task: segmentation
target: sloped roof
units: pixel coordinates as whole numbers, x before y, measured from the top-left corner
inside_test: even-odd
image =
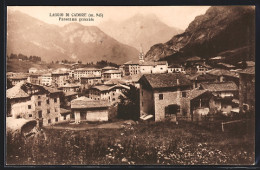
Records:
[[[70,111],[72,110],[63,109],[65,108],[60,108],[60,114],[64,114],[72,112]]]
[[[81,86],[78,84],[71,83],[67,83],[67,84],[60,86],[63,87],[72,87],[70,88],[76,87],[74,88],[79,87]]]
[[[167,67],[169,68],[181,68],[183,67],[179,64],[171,64],[171,65]]]
[[[94,86],[90,89],[96,89],[100,91],[108,91],[110,87],[111,86],[103,85],[97,85],[95,86]]]
[[[194,75],[186,75],[186,77],[190,80],[215,80],[216,78],[214,75],[208,74],[195,73]]]
[[[218,82],[214,83],[201,83],[201,86],[202,88],[212,92],[230,91],[237,91],[238,89],[237,85],[233,82]]]
[[[31,96],[25,92],[25,91],[21,89],[21,87],[25,82],[22,81],[22,82],[17,83],[16,85],[6,91],[6,97],[10,99],[19,98],[25,98]]]
[[[109,66],[105,66],[107,67],[103,67],[102,70],[117,70],[117,68],[115,67]]]
[[[219,65],[226,66],[224,67],[230,68],[234,68],[235,66],[230,64],[224,63],[216,63]]]
[[[96,70],[94,71],[98,70],[98,71],[102,69],[91,67],[93,68],[79,68],[74,70],[77,71],[89,71]]]
[[[111,74],[121,74],[121,71],[117,70],[107,70],[109,71],[105,71],[104,73]]]
[[[42,86],[43,88],[51,93],[58,93],[62,92],[62,91],[52,87]]]
[[[153,89],[154,88],[162,88],[173,87],[180,86],[191,85],[191,82],[187,79],[185,75],[181,73],[164,73],[162,74],[147,74],[143,75],[143,76],[139,81],[141,80],[142,82],[142,78],[146,79]],[[177,84],[177,81],[179,81],[179,84]]]
[[[70,91],[68,92],[64,92],[65,97],[66,96],[71,96],[79,94],[76,92]]]
[[[109,90],[111,90],[115,88],[121,88],[128,89],[129,91],[130,87],[125,85],[119,84],[116,85],[109,88]]]
[[[90,75],[82,76],[81,79],[94,79],[101,78],[101,74],[100,76],[92,74],[88,74]]]
[[[144,62],[143,62],[139,65],[144,66],[151,66],[162,65],[166,65],[167,63],[167,61],[146,61]]]
[[[139,65],[139,62],[127,61],[129,62],[124,63],[124,65]]]
[[[238,78],[239,76],[234,72],[228,70],[222,69],[214,69],[207,71],[207,75],[208,74],[219,76],[224,76],[222,75],[226,76],[229,76]]]
[[[119,84],[124,84],[127,82],[125,81],[121,79],[122,80],[118,79],[111,79],[103,83],[106,85],[110,85]]]
[[[208,92],[208,90],[202,89],[204,90],[194,89],[192,90],[191,90],[188,96],[190,100],[191,100],[205,93],[206,92]]]
[[[243,70],[237,72],[239,73],[244,74],[255,74],[255,67],[250,67]]]
[[[27,79],[27,76],[23,75],[15,75],[13,76],[8,79],[17,80],[23,80]]]
[[[74,109],[79,109],[96,108],[100,108],[109,107],[109,105],[108,101],[102,100],[94,100],[83,96],[81,97],[80,97],[71,101],[71,108]]]

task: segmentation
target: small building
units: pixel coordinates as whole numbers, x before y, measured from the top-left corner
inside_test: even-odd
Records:
[[[180,73],[169,73],[165,74],[146,74],[141,77],[139,81],[140,83],[140,116],[149,115],[153,115],[156,122],[161,121],[168,119],[173,119],[179,116],[183,116],[184,113],[188,118],[190,113],[185,113],[182,111],[186,108],[181,104],[181,99],[186,97],[188,92],[191,90],[192,85],[190,81],[186,78],[184,74]]]
[[[101,76],[101,69],[97,68],[77,68],[79,69],[75,69],[74,72],[74,78],[78,80],[82,79],[80,78],[83,77],[87,77],[93,75],[98,76],[96,77]]]
[[[239,71],[239,107],[242,112],[249,111],[255,112],[255,67],[249,67],[241,71]]]
[[[114,70],[118,70],[118,68],[110,66],[107,66],[101,69],[101,74],[102,74],[107,71]]]
[[[105,82],[106,81],[113,79],[121,79],[122,75],[122,73],[120,71],[116,70],[110,70],[105,72],[102,74],[102,78]]]
[[[42,74],[40,77],[40,83],[41,85],[50,86],[52,85],[52,77],[51,73],[45,73],[47,74]]]
[[[178,64],[173,64],[169,66],[168,67],[168,73],[185,73],[185,71],[184,67]]]
[[[167,61],[145,61],[141,63],[140,64],[140,73],[142,74],[146,74],[161,73],[167,73],[168,71],[168,65]]]
[[[239,76],[237,72],[233,71],[231,71],[223,69],[213,69],[206,72],[206,74],[210,75],[215,76],[217,77],[217,81],[222,82],[227,82],[231,81],[236,83],[237,87],[239,84]]]
[[[59,87],[58,89],[62,90],[64,92],[79,92],[80,86],[80,84],[68,83],[66,83],[66,84]]]
[[[36,68],[30,68],[28,72],[31,73],[35,73],[39,70]]]
[[[123,96],[123,91],[126,91],[130,89],[130,87],[125,85],[119,84],[112,86],[105,85],[101,85],[95,86],[89,89],[88,97],[91,99],[96,100],[106,100],[111,103],[115,103],[120,102],[120,100],[119,96]]]
[[[60,99],[61,91],[56,89],[38,85],[33,84],[24,82],[21,82],[6,91],[7,101],[7,116],[16,118],[35,119],[39,122],[40,126],[45,126],[57,123],[61,121],[60,108]]]
[[[31,73],[28,78],[28,82],[34,84],[39,84],[40,86],[41,82],[41,74],[33,73]]]
[[[103,80],[102,82],[101,76],[91,75],[87,76],[82,76],[80,79],[81,89],[87,89],[91,86],[99,84],[102,84]]]
[[[55,87],[60,87],[64,85],[67,81],[69,76],[69,73],[65,72],[53,72],[51,73],[52,79],[52,86]]]
[[[9,80],[10,80],[12,85],[14,86],[19,83],[22,82],[29,80],[28,79],[28,77],[24,75],[15,75],[9,78]]]
[[[139,80],[142,76],[142,74],[136,74],[134,75],[133,75],[129,76],[131,75],[123,77],[123,78],[121,79],[125,81],[127,85],[133,85],[137,88],[139,89],[140,87]]]
[[[79,123],[83,121],[108,121],[109,116],[108,114],[108,110],[109,106],[110,106],[108,102],[104,100],[94,100],[83,96],[73,100],[71,102],[72,118],[74,118],[75,122],[75,123]]]
[[[140,73],[140,69],[139,62],[138,62],[129,61],[123,64],[124,74],[122,75],[126,76],[131,75],[138,74]]]
[[[190,75],[186,75],[187,78],[192,82],[193,86],[194,89],[200,86],[201,83],[216,82],[217,82],[218,78],[218,77],[213,75],[207,74],[195,73],[197,74]]]
[[[215,111],[221,111],[221,112],[226,114],[230,114],[233,107],[233,103],[232,100],[238,98],[238,86],[233,82],[217,82],[213,83],[201,83],[200,88],[201,89],[207,90],[212,93],[213,96],[210,101],[209,105],[211,109],[215,109]]]

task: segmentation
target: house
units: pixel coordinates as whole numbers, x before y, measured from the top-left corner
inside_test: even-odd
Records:
[[[102,78],[105,82],[106,81],[113,79],[121,79],[122,75],[122,73],[118,70],[108,70],[110,71],[106,71],[102,74]]]
[[[153,115],[156,122],[165,120],[169,118],[171,119],[177,116],[182,116],[184,112],[183,111],[184,107],[181,104],[181,98],[186,97],[188,90],[189,92],[192,86],[190,81],[186,78],[184,74],[180,73],[168,73],[166,74],[146,74],[141,77],[139,81],[140,83],[140,116],[149,115]],[[187,112],[187,116],[189,116]]]
[[[78,80],[80,80],[81,77],[87,77],[93,75],[98,76],[96,77],[101,76],[101,69],[95,68],[77,68],[79,69],[75,69],[74,72],[74,78]]]
[[[213,75],[207,74],[195,73],[197,74],[190,75],[186,75],[187,78],[192,82],[193,86],[194,89],[200,86],[201,83],[213,82],[217,82],[218,77]]]
[[[185,72],[184,68],[180,65],[178,64],[173,64],[169,66],[168,67],[168,73],[181,73],[179,72],[185,73]]]
[[[52,86],[55,87],[60,87],[64,85],[67,81],[69,76],[69,73],[65,72],[53,72],[51,73],[52,79]]]
[[[34,84],[39,84],[40,86],[41,82],[41,74],[33,73],[31,73],[28,78],[28,82]]]
[[[140,73],[142,74],[146,74],[161,73],[167,73],[168,71],[168,65],[167,61],[145,61],[140,64]]]
[[[206,74],[215,76],[217,77],[217,81],[222,82],[227,82],[231,81],[236,83],[237,87],[239,84],[239,77],[238,73],[234,72],[236,71],[231,71],[223,69],[214,69],[207,71]]]
[[[35,73],[39,70],[36,68],[32,68],[34,67],[30,68],[28,72],[31,73]]]
[[[24,75],[15,75],[11,77],[8,79],[12,82],[11,83],[13,86],[21,82],[27,81],[28,77]]]
[[[7,116],[9,117],[31,119],[35,119],[39,122],[40,126],[45,126],[53,124],[64,121],[61,117],[60,112],[60,99],[61,91],[57,90],[56,89],[24,82],[21,82],[6,91],[7,101]]]
[[[75,119],[75,123],[79,123],[83,121],[108,121],[108,110],[109,106],[110,106],[108,102],[104,100],[94,100],[83,96],[73,100],[71,102],[72,119]]]
[[[232,100],[238,98],[238,86],[233,82],[216,82],[212,83],[201,83],[200,87],[198,88],[202,89],[207,90],[213,94],[213,96],[210,101],[209,105],[211,109],[215,110],[214,112],[220,111],[225,114],[230,114],[233,107],[233,103]]]
[[[135,74],[130,76],[126,76],[121,79],[126,82],[127,85],[133,85],[137,88],[139,89],[140,87],[139,80],[142,76],[142,74]],[[122,84],[121,82],[120,84]]]
[[[41,85],[50,86],[52,85],[52,77],[51,73],[45,73],[47,74],[42,74],[40,77],[40,83]]]
[[[208,65],[204,62],[198,62],[196,63],[195,64],[195,65],[197,69],[197,73],[205,73],[207,71],[212,69],[212,67]]]
[[[239,72],[239,107],[242,112],[249,111],[253,111],[254,114],[255,110],[255,67],[249,67],[245,69],[240,71]]]
[[[126,76],[130,75],[139,74],[140,72],[140,67],[138,62],[129,61],[123,64],[124,74],[122,75]]]
[[[118,68],[110,66],[105,66],[107,67],[103,67],[101,70],[101,74],[102,74],[107,71],[114,70],[118,70]]]
[[[66,84],[59,87],[58,89],[62,90],[64,92],[78,92],[80,88],[80,84],[68,83],[66,83]]]
[[[91,86],[99,84],[102,84],[103,80],[102,82],[101,75],[99,76],[94,75],[90,75],[88,76],[82,76],[80,79],[81,89],[87,89]]]
[[[130,89],[130,87],[125,85],[119,84],[113,86],[103,85],[98,85],[93,87],[89,89],[89,93],[88,96],[90,99],[99,100],[106,100],[111,103],[115,103],[120,102],[120,100],[119,96],[123,96],[123,91],[126,91]]]

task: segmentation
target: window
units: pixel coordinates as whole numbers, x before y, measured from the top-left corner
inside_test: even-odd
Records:
[[[31,105],[28,105],[28,109],[31,109]]]
[[[49,104],[49,99],[47,99],[46,103]]]
[[[42,96],[38,96],[38,99],[42,98],[40,97]]]
[[[51,123],[51,119],[48,119],[48,123],[50,124]]]
[[[163,68],[159,68],[162,70],[163,70]]]
[[[143,103],[142,101],[142,105],[143,107]]]
[[[57,108],[55,108],[55,112],[57,112]]]
[[[39,100],[38,105],[39,106],[41,106],[41,102]]]
[[[159,100],[163,100],[163,94],[159,94]]]
[[[142,92],[142,97],[143,95],[143,90]]]
[[[32,114],[29,114],[29,117],[32,117]]]
[[[182,97],[186,97],[187,93],[186,95],[186,92],[182,92]]]
[[[57,102],[57,98],[54,98],[54,102],[56,103]]]
[[[63,116],[63,120],[66,120],[66,116]]]
[[[113,98],[112,101],[115,101],[115,98]]]
[[[50,113],[50,109],[47,109],[47,113],[49,114]]]
[[[56,116],[55,121],[58,122],[58,117],[57,118]]]
[[[41,118],[42,118],[42,111],[38,111],[38,117]]]

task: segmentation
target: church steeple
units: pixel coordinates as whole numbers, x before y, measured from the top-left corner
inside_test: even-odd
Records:
[[[144,55],[143,51],[142,44],[140,44],[140,48],[139,59],[139,63],[145,62],[144,61]]]

